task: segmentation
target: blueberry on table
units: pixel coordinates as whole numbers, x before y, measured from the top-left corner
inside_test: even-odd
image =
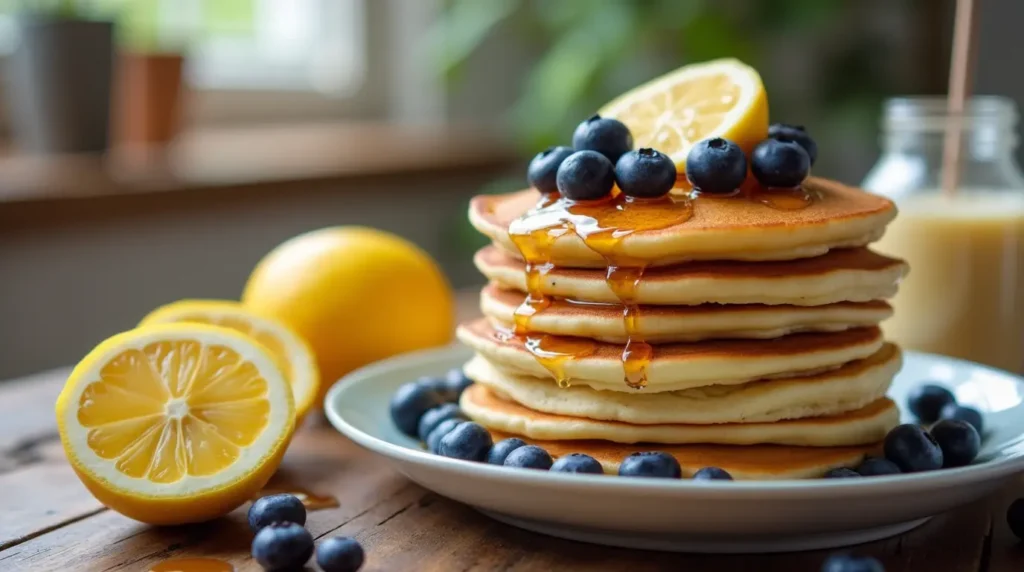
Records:
[[[289,522],[301,525],[305,524],[307,516],[306,509],[299,498],[293,495],[284,493],[266,496],[258,499],[253,502],[248,512],[248,522],[252,531],[256,532],[274,522]]]
[[[719,138],[698,141],[688,153],[686,163],[686,175],[689,182],[699,191],[707,193],[731,193],[740,187],[747,175],[747,160],[741,148],[734,142]]]
[[[822,477],[828,479],[841,478],[858,478],[863,476],[861,474],[849,468],[843,467],[835,468],[828,471]]]
[[[446,457],[463,460],[481,462],[485,460],[492,445],[492,439],[489,432],[479,424],[472,422],[463,422],[453,429],[441,439],[438,445],[438,454]]]
[[[621,462],[618,473],[621,476],[668,478],[677,479],[681,478],[681,469],[677,460],[667,453],[655,451],[632,453]]]
[[[885,458],[893,462],[905,473],[940,469],[943,465],[943,452],[934,438],[920,426],[912,424],[904,424],[896,427],[889,432],[884,441],[884,450]]]
[[[439,394],[426,384],[422,384],[414,382],[409,382],[399,387],[393,396],[390,403],[390,412],[393,422],[402,432],[411,437],[417,437],[418,426],[420,419],[427,410],[442,404],[444,400]]]
[[[1019,540],[1024,541],[1024,499],[1016,499],[1008,506],[1006,516],[1007,523],[1012,532]]]
[[[603,155],[594,151],[578,151],[564,160],[558,170],[556,179],[558,189],[563,197],[573,200],[593,200],[600,199],[610,194],[615,182],[614,168],[612,163]]]
[[[895,474],[899,474],[902,472],[898,466],[890,460],[880,457],[868,457],[857,467],[856,471],[863,476],[878,476]]]
[[[588,455],[581,453],[572,453],[563,456],[556,460],[551,467],[551,472],[558,472],[584,474],[604,474],[603,468],[599,461]]]
[[[968,465],[977,457],[981,446],[981,438],[974,426],[966,422],[952,419],[941,420],[931,427],[929,432],[942,450],[943,460],[943,467],[955,467]]]
[[[427,450],[432,453],[437,454],[440,440],[452,430],[460,424],[465,422],[465,419],[456,417],[444,420],[432,430],[425,441]]]
[[[816,160],[818,152],[816,143],[808,134],[803,126],[776,123],[769,126],[768,133],[769,138],[796,143],[802,147],[808,155],[812,167]]]
[[[883,565],[875,558],[868,556],[856,556],[844,554],[837,554],[829,557],[824,563],[820,572],[885,572]]]
[[[355,539],[348,537],[333,537],[322,541],[316,550],[316,562],[323,572],[357,572],[363,565],[365,556],[363,548]]]
[[[634,143],[632,135],[626,125],[614,118],[603,118],[598,115],[594,115],[580,123],[575,130],[572,139],[573,147],[578,151],[586,150],[598,152],[603,155],[614,165],[621,156],[632,149]]]
[[[310,533],[300,525],[295,523],[286,522],[271,524],[261,529],[254,537],[251,547],[251,554],[264,570],[272,572],[301,569],[314,553],[314,542]]]
[[[530,185],[542,193],[552,193],[558,191],[556,180],[557,171],[562,162],[569,156],[574,153],[574,148],[563,146],[550,147],[536,155],[531,161],[528,167],[527,177]]]
[[[983,433],[984,424],[982,414],[976,409],[969,407],[959,405],[955,403],[947,403],[940,412],[940,419],[952,419],[966,422],[972,425],[980,435]]]
[[[505,459],[503,466],[509,467],[547,470],[551,468],[553,464],[552,458],[543,448],[533,445],[528,445],[514,449]]]
[[[502,440],[494,444],[487,456],[486,462],[490,464],[499,465],[503,465],[505,460],[514,450],[527,445],[527,443],[521,439],[512,437]]]
[[[808,175],[810,168],[810,159],[806,151],[798,144],[794,142],[771,139],[766,139],[756,146],[751,154],[751,171],[760,184],[766,187],[787,188],[795,187],[801,184]]]
[[[730,473],[721,468],[711,466],[713,467],[704,467],[695,472],[692,478],[699,481],[710,480],[734,480]]]
[[[677,172],[675,164],[667,155],[650,148],[641,148],[640,150],[627,152],[619,159],[615,166],[615,177],[619,187],[625,195],[640,198],[657,198],[665,195],[672,189],[676,182]]]
[[[453,401],[457,402],[465,390],[474,383],[473,380],[466,376],[461,368],[452,368],[445,376],[445,386],[449,392],[453,397]]]
[[[956,404],[956,399],[952,392],[942,386],[931,384],[923,384],[914,388],[908,395],[908,409],[922,422],[928,424],[933,423],[939,419],[943,408],[950,404]]]
[[[459,418],[463,420],[469,420],[456,403],[446,403],[429,410],[423,414],[418,425],[418,429],[417,433],[420,440],[425,442],[430,433],[443,421],[453,418]]]

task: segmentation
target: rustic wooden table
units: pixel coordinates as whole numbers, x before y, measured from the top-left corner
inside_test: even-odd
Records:
[[[737,571],[817,571],[828,552],[728,556],[657,553],[603,547],[546,537],[497,523],[467,507],[422,489],[396,472],[385,461],[356,446],[321,420],[303,426],[294,440],[272,485],[288,488],[296,487],[337,498],[340,507],[310,512],[307,527],[316,538],[338,535],[356,536],[368,553],[365,570],[409,571],[506,570],[619,570],[633,572],[648,570]],[[245,522],[246,506],[212,523],[161,529],[137,523],[104,508],[82,486],[66,462],[57,434],[52,406],[69,370],[59,369],[0,384],[0,571],[148,571],[153,564],[172,558],[213,557],[231,562],[237,570],[260,570],[249,554],[251,535]],[[1024,494],[1024,480],[988,499],[938,517],[905,535],[856,547],[855,552],[874,555],[883,561],[888,572],[1024,571],[1024,545],[1018,546],[1003,518],[1008,501]]]

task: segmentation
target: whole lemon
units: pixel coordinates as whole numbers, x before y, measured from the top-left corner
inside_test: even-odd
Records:
[[[241,302],[255,310],[284,322],[307,341],[315,354],[322,380],[318,404],[322,404],[324,392],[340,377],[361,366],[400,353],[447,344],[451,341],[454,329],[454,302],[451,288],[435,261],[416,245],[391,233],[364,227],[329,227],[297,236],[276,247],[259,262],[244,288]]]

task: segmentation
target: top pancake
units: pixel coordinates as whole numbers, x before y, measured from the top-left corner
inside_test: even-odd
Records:
[[[786,260],[818,256],[834,248],[863,246],[880,238],[886,226],[896,215],[895,205],[887,199],[826,179],[810,178],[803,185],[816,198],[805,208],[794,210],[777,209],[741,196],[718,198],[704,194],[693,201],[692,217],[684,222],[655,230],[639,230],[619,229],[621,236],[614,248],[616,255],[650,266],[658,266],[693,260]],[[541,195],[533,189],[505,195],[486,195],[475,197],[470,204],[469,218],[473,225],[505,251],[517,257],[521,256],[509,234],[510,225],[536,206]],[[608,265],[605,258],[586,244],[576,232],[567,232],[553,239],[547,259],[557,267],[600,268]]]

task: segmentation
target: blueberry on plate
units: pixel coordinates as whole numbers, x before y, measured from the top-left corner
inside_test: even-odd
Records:
[[[556,180],[558,168],[567,157],[574,153],[574,148],[563,146],[549,147],[535,156],[528,165],[527,179],[530,185],[542,193],[553,193],[558,191]]]
[[[655,451],[632,453],[621,462],[618,473],[621,476],[666,478],[681,479],[681,469],[677,460],[667,453]]]
[[[274,522],[289,522],[301,525],[305,524],[307,516],[306,509],[299,498],[293,495],[284,493],[265,496],[258,499],[253,502],[248,512],[248,522],[252,531],[256,532]]]
[[[485,460],[492,445],[492,439],[488,431],[479,424],[472,422],[463,422],[453,429],[446,435],[440,439],[437,449],[437,453],[442,456],[457,459],[480,462]]]
[[[857,467],[856,471],[863,476],[878,476],[895,474],[899,474],[902,472],[898,466],[890,460],[880,457],[868,457]]]
[[[734,142],[720,138],[713,138],[697,142],[688,153],[686,163],[686,175],[688,180],[697,190],[707,193],[731,193],[740,187],[747,175],[747,160],[741,148]]]
[[[922,422],[928,424],[933,423],[939,419],[943,408],[952,403],[956,404],[956,399],[952,392],[942,386],[931,384],[922,384],[912,389],[908,396],[908,409]]]
[[[411,437],[416,437],[420,419],[426,411],[443,403],[444,399],[428,385],[414,382],[409,382],[399,387],[393,396],[390,403],[390,414],[393,421],[400,431]]]
[[[558,472],[584,474],[604,474],[602,466],[599,461],[588,455],[581,453],[572,453],[564,455],[555,461],[550,470],[553,472]]]
[[[704,467],[695,472],[692,478],[699,481],[710,480],[734,480],[730,473],[721,468],[711,466],[713,467]]]
[[[847,478],[862,477],[861,474],[851,469],[844,467],[838,467],[840,468],[835,468],[828,471],[823,475],[823,478],[831,479],[838,478]]]
[[[633,148],[633,137],[626,125],[614,118],[603,118],[596,114],[577,125],[572,138],[573,147],[578,151],[586,150],[598,152],[606,157],[613,165],[627,152]]]
[[[365,556],[363,548],[355,539],[348,537],[333,537],[322,541],[316,550],[316,563],[325,572],[357,572],[363,564]]]
[[[983,432],[984,423],[982,414],[978,410],[971,407],[959,405],[955,403],[947,403],[940,412],[940,419],[952,419],[966,422],[972,425],[981,436]]]
[[[457,426],[466,420],[462,418],[457,417],[444,420],[432,430],[425,441],[426,447],[429,452],[436,454],[438,453],[438,447],[441,439]]]
[[[1006,516],[1007,523],[1012,532],[1019,540],[1024,541],[1024,499],[1016,499],[1008,506]]]
[[[432,431],[442,422],[448,419],[457,418],[464,420],[469,420],[456,403],[445,403],[429,410],[422,415],[418,427],[417,433],[420,440],[425,442]]]
[[[436,393],[441,400],[446,402],[452,400],[445,382],[444,378],[440,377],[424,376],[415,380],[415,383],[425,387],[427,389]]]
[[[254,537],[251,547],[251,555],[264,569],[271,572],[301,569],[314,553],[314,542],[310,533],[299,524],[287,522],[278,522],[269,525],[261,529]]]
[[[615,165],[615,177],[620,189],[626,196],[641,198],[657,198],[665,195],[672,189],[676,182],[677,172],[675,164],[667,155],[650,148],[642,148],[636,151],[630,151],[624,154]]]
[[[446,373],[445,378],[445,386],[449,393],[453,397],[453,401],[457,402],[465,390],[474,383],[473,380],[466,376],[461,368],[453,368]]]
[[[517,448],[510,452],[504,461],[503,466],[510,467],[544,470],[550,469],[553,465],[553,461],[551,457],[543,448],[533,445],[527,445]]]
[[[603,155],[594,151],[578,151],[564,160],[558,170],[557,177],[557,187],[563,197],[573,200],[593,200],[600,199],[610,194],[615,182],[614,168],[612,163]]]
[[[884,452],[885,458],[893,462],[905,473],[940,469],[943,465],[943,452],[934,438],[920,426],[912,424],[903,424],[892,429],[887,435],[884,441]]]
[[[803,126],[776,123],[769,126],[768,133],[769,138],[796,143],[802,147],[808,155],[812,166],[816,161],[818,151],[816,143],[808,134]]]
[[[503,465],[510,453],[519,448],[526,446],[528,444],[520,438],[507,438],[496,443],[492,447],[487,457],[486,462],[490,464],[499,465]]]
[[[883,565],[875,558],[868,556],[857,556],[845,554],[837,554],[829,557],[824,563],[820,572],[885,572]]]
[[[931,427],[929,432],[942,450],[943,467],[956,467],[968,465],[977,457],[981,446],[981,438],[974,426],[966,422],[952,419],[941,420]]]
[[[795,187],[801,184],[808,175],[810,168],[810,159],[806,151],[798,143],[773,139],[766,139],[756,146],[751,154],[751,171],[760,184],[766,187],[787,188]]]

